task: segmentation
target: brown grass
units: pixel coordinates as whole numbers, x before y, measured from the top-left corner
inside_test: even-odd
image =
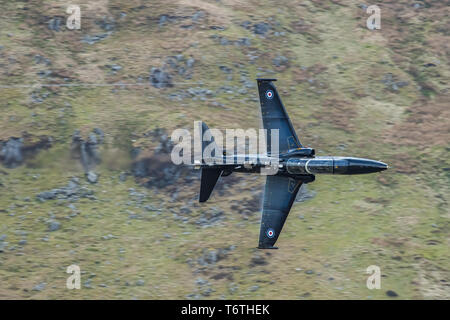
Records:
[[[422,99],[407,109],[408,116],[405,121],[394,126],[391,130],[387,131],[385,140],[389,143],[396,145],[404,145],[425,147],[432,145],[447,145],[450,140],[450,109],[448,103],[449,99],[449,95],[441,95],[432,100]]]
[[[323,104],[323,106],[319,112],[314,115],[317,119],[330,124],[334,127],[343,130],[347,132],[353,132],[355,128],[351,120],[357,116],[356,106],[350,101],[331,98],[326,100]]]

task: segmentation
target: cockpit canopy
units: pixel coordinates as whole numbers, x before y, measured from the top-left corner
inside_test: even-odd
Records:
[[[284,154],[281,154],[280,157],[296,157],[294,156],[303,157],[314,157],[315,153],[315,150],[312,148],[297,148],[299,149],[294,149]]]

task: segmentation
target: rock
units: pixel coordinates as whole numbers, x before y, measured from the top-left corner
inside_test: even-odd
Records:
[[[37,197],[42,202],[44,202],[46,200],[56,199],[57,193],[55,190],[48,190],[50,191],[45,191],[38,194]]]
[[[305,273],[309,275],[314,274],[314,271],[312,270],[306,270]]]
[[[22,246],[27,244],[27,240],[23,239],[19,241],[18,244]]]
[[[172,87],[172,74],[177,74],[182,76],[186,79],[192,79],[192,68],[196,60],[193,58],[186,59],[181,53],[175,56],[167,57],[164,66],[161,68],[152,68],[152,74],[150,77],[151,84],[157,87]]]
[[[114,18],[110,17],[102,17],[104,18],[95,22],[99,27],[105,31],[113,31],[115,28],[115,23]]]
[[[382,80],[380,81],[385,84],[386,88],[391,90],[392,91],[397,91],[401,88],[407,86],[409,83],[406,81],[395,81],[395,78],[392,73],[388,73],[384,75]]]
[[[192,17],[192,21],[195,22],[196,22],[201,19],[204,18],[205,14],[203,11],[197,11]]]
[[[53,31],[59,32],[60,30],[62,19],[59,17],[55,17],[51,19],[50,19],[48,23],[48,28]]]
[[[234,246],[231,246],[227,248],[211,249],[213,250],[204,249],[202,255],[197,259],[197,263],[202,266],[212,266],[214,265],[221,260],[225,259],[231,251],[235,249]]]
[[[3,253],[5,250],[8,244],[8,242],[3,241],[5,240],[7,236],[5,235],[1,235],[0,238],[0,253]]]
[[[45,289],[46,285],[46,284],[47,283],[43,282],[39,284],[38,284],[32,288],[32,291],[39,291],[39,292]]]
[[[273,64],[277,67],[286,66],[289,64],[289,61],[285,56],[279,55],[272,60]]]
[[[209,287],[207,288],[205,288],[201,293],[202,296],[206,296],[206,297],[210,296],[210,294],[214,291]]]
[[[176,69],[178,65],[178,63],[182,60],[183,56],[182,55],[178,55],[175,57],[168,57],[166,60],[165,64],[172,69]]]
[[[257,285],[255,285],[251,287],[250,286],[249,291],[253,292],[258,290],[259,288],[259,286]]]
[[[40,55],[35,55],[34,58],[36,64],[44,64],[48,66],[52,65],[51,64],[51,61],[47,58],[44,57]]]
[[[72,156],[80,159],[82,165],[85,173],[87,173],[96,166],[95,165],[101,162],[99,147],[103,142],[104,138],[104,134],[102,130],[96,127],[89,135],[87,141],[82,138],[79,130],[75,131],[72,137],[71,152]]]
[[[95,183],[98,181],[98,177],[97,174],[92,171],[89,171],[86,176],[87,180],[91,183]]]
[[[186,65],[188,68],[192,68],[195,62],[195,59],[194,58],[190,58],[186,61]]]
[[[249,38],[245,37],[243,38],[239,38],[241,39],[236,40],[235,44],[239,46],[250,46],[251,44],[251,42]]]
[[[196,98],[199,98],[201,100],[207,99],[205,98],[214,96],[214,93],[210,90],[203,88],[198,87],[196,88],[191,88],[187,89],[187,93],[194,99],[192,100],[196,100]]]
[[[42,103],[46,98],[50,96],[50,92],[45,88],[40,88],[42,89],[37,89],[32,92],[31,95],[31,99],[33,103]]]
[[[232,294],[236,292],[239,288],[239,286],[234,283],[231,283],[228,288],[229,292]]]
[[[170,154],[172,150],[173,143],[167,134],[165,130],[157,129],[145,134],[147,137],[152,136],[155,140],[159,138],[159,145],[154,149],[153,154],[148,157],[138,158],[139,153],[135,149],[134,155],[137,159],[133,162],[131,170],[132,173],[135,177],[142,178],[148,177],[148,180],[142,182],[147,188],[163,188],[172,185],[180,178],[185,178],[190,174],[191,176],[193,172],[185,167],[176,165],[171,161]]]
[[[240,26],[244,28],[249,30],[251,28],[252,24],[250,21],[246,21],[242,22]]]
[[[5,166],[9,168],[14,168],[18,166],[23,162],[24,158],[22,153],[23,143],[23,138],[17,138],[11,137],[5,142],[0,144],[1,145],[0,154],[0,158]]]
[[[112,31],[111,31],[104,33],[91,36],[89,35],[85,35],[81,41],[90,45],[94,44],[100,41],[105,39],[110,35],[112,34]]]
[[[230,73],[232,72],[232,69],[226,66],[222,66],[224,65],[220,66],[219,65],[219,69],[225,73],[229,74]]]
[[[172,79],[169,73],[166,72],[158,68],[152,68],[151,71],[149,79],[151,84],[156,88],[162,88],[171,87],[172,85]]]
[[[165,15],[161,15],[159,19],[158,27],[160,28],[164,26],[164,24],[168,21],[168,17]]]
[[[47,200],[60,199],[64,199],[74,201],[78,200],[80,198],[95,198],[93,195],[93,191],[84,187],[80,187],[78,178],[74,177],[68,182],[67,186],[46,191],[39,193],[36,197],[39,201],[43,202]]]
[[[119,179],[121,182],[125,182],[127,178],[127,173],[123,172],[119,175]]]
[[[139,286],[144,286],[145,282],[144,280],[140,279],[136,281],[136,285]]]
[[[194,222],[198,225],[204,228],[212,226],[222,221],[225,217],[225,215],[223,211],[217,208],[213,207],[210,210],[202,211],[201,216]]]
[[[386,291],[386,295],[390,297],[397,297],[398,295],[395,291],[391,290],[387,290],[389,291]]]
[[[51,76],[52,72],[51,70],[42,70],[38,72],[37,71],[37,75],[41,78],[46,78],[50,76]]]
[[[92,289],[93,288],[92,283],[92,278],[90,278],[84,282],[84,287],[88,289]]]
[[[196,280],[196,284],[200,286],[207,285],[208,283],[208,281],[201,278],[197,278]]]
[[[115,239],[116,237],[114,235],[110,234],[104,236],[102,236],[101,239],[106,240]]]
[[[114,64],[109,66],[112,71],[116,72],[121,70],[122,68],[120,65]]]
[[[394,84],[399,88],[403,88],[402,87],[408,86],[409,82],[405,81],[399,81]]]
[[[261,255],[257,253],[251,258],[250,265],[250,267],[260,266],[265,265],[269,264],[268,263],[264,257],[264,256]]]
[[[267,23],[262,22],[262,23],[255,24],[253,27],[253,30],[255,34],[262,35],[264,36],[269,30],[270,29],[270,25]]]
[[[148,162],[144,159],[133,163],[133,165],[131,169],[132,173],[135,177],[142,178],[147,176],[149,171],[148,170]]]
[[[48,223],[48,231],[52,232],[56,231],[60,229],[61,225],[59,222],[52,220],[51,219]]]
[[[93,131],[93,133],[97,135],[99,143],[103,143],[104,137],[104,132],[99,128],[94,128]]]

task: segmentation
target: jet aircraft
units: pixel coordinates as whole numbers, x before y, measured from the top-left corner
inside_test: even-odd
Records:
[[[277,167],[276,174],[266,176],[266,180],[260,228],[258,249],[278,249],[274,245],[278,238],[298,192],[302,184],[314,182],[316,174],[325,174],[348,175],[373,173],[386,170],[389,166],[382,162],[363,158],[332,156],[316,156],[313,148],[304,147],[297,136],[284,106],[274,84],[275,79],[257,79],[263,127],[267,130],[266,139],[267,153],[254,155],[245,154],[227,155],[225,151],[220,155],[211,152],[212,159],[204,159],[196,166],[202,169],[199,202],[207,202],[220,176],[227,176],[234,172],[253,173],[261,173],[261,170],[276,163]],[[278,152],[271,152],[271,129],[278,129]],[[210,136],[210,143],[202,141],[202,150],[212,143],[214,144],[214,137]],[[205,123],[201,123],[202,134],[209,130]]]

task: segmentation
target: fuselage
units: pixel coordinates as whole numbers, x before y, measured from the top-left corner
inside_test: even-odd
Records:
[[[313,176],[317,174],[338,174],[347,175],[373,173],[385,170],[389,167],[383,162],[363,158],[332,156],[308,157],[300,157],[295,155],[289,156],[272,157],[267,155],[247,154],[238,154],[237,155],[225,156],[221,157],[205,158],[202,167],[206,167],[222,169],[225,175],[231,174],[232,172],[261,173],[262,169],[272,170],[272,174],[292,177],[301,179],[306,176]]]

